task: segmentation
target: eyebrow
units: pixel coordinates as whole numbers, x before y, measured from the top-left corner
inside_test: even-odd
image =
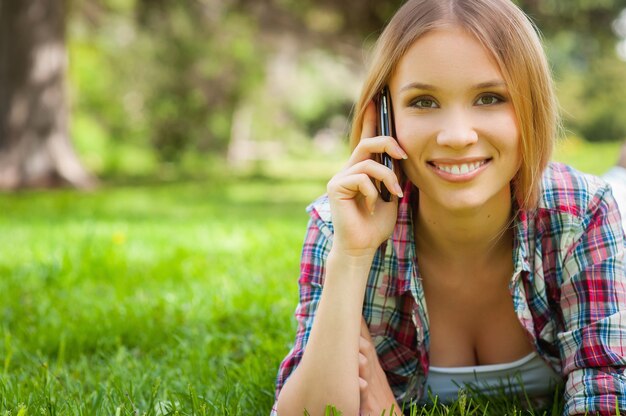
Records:
[[[490,88],[498,87],[505,88],[507,83],[501,80],[492,80],[473,85],[472,89],[476,90]],[[438,89],[437,87],[431,84],[417,82],[412,83],[408,84],[401,88],[401,92],[406,90],[415,89],[419,89],[433,91],[437,91]]]

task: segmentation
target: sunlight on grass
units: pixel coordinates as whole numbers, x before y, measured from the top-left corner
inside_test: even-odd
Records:
[[[290,200],[292,185],[263,181],[240,186],[257,192],[258,197],[245,202],[229,196],[231,183],[218,187],[206,183],[106,189],[87,194],[65,191],[0,195],[0,231],[9,238],[0,239],[0,312],[2,316],[0,359],[6,369],[0,383],[0,411],[17,412],[22,404],[29,414],[44,408],[62,414],[155,414],[155,400],[189,410],[195,401],[197,414],[264,414],[271,407],[276,366],[286,351],[294,329],[291,316],[296,298],[299,251],[306,222],[306,195]],[[283,197],[281,203],[264,200],[263,194],[273,192]]]

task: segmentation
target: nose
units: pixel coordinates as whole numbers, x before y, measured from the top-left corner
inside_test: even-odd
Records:
[[[452,113],[442,121],[442,127],[437,136],[437,143],[442,146],[447,146],[456,149],[461,149],[477,142],[478,140],[478,135],[472,124],[471,119],[464,111],[460,110],[450,112]]]

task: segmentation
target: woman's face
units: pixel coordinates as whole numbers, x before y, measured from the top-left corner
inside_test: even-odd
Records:
[[[489,53],[473,36],[456,27],[448,27],[429,32],[417,40],[399,62],[389,84],[393,102],[397,140],[410,157],[402,165],[406,176],[420,189],[420,205],[427,203],[438,209],[458,212],[478,209],[489,204],[510,200],[510,182],[520,168],[519,131],[513,106],[501,72]]]

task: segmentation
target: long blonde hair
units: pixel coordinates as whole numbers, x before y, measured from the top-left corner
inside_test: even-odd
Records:
[[[507,85],[515,111],[520,131],[521,167],[513,181],[515,196],[521,209],[530,209],[536,206],[539,198],[542,172],[549,162],[559,125],[558,108],[549,66],[536,28],[524,13],[509,0],[408,0],[394,15],[376,42],[367,71],[363,87],[353,113],[350,143],[353,149],[360,139],[365,110],[368,104],[382,87],[387,84],[399,61],[419,37],[436,28],[452,24],[460,27],[474,35],[491,54],[497,63]]]

